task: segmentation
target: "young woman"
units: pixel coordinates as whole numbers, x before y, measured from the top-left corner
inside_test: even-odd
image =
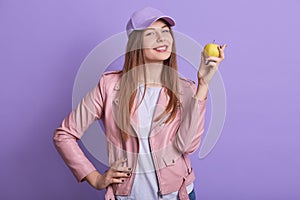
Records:
[[[97,190],[107,189],[105,199],[141,199],[145,200],[166,199],[195,199],[195,195],[193,182],[195,178],[190,162],[189,155],[199,147],[201,138],[204,131],[204,121],[209,81],[210,82],[224,57],[224,50],[226,45],[219,47],[220,57],[207,57],[202,53],[200,67],[198,71],[198,85],[191,81],[178,77],[175,44],[173,33],[171,27],[175,25],[174,20],[155,9],[147,7],[133,13],[127,25],[128,40],[123,69],[121,71],[107,72],[103,74],[95,88],[86,95],[78,105],[54,132],[54,142],[58,151],[79,182],[86,181]],[[107,150],[110,166],[106,173],[100,174],[83,153],[76,141],[81,138],[85,130],[95,121],[102,119],[105,129],[107,144]]]

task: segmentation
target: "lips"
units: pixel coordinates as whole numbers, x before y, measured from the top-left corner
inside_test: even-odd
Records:
[[[154,48],[153,49],[158,52],[166,52],[168,48],[168,46],[167,45],[164,45]]]

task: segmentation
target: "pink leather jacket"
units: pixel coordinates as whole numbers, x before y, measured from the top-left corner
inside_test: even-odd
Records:
[[[94,166],[86,157],[78,145],[77,140],[81,138],[85,130],[96,120],[103,119],[106,135],[109,163],[112,163],[127,156],[127,165],[134,171],[136,166],[139,149],[138,130],[138,119],[137,112],[134,112],[131,117],[131,122],[132,132],[125,143],[122,141],[120,132],[117,124],[115,118],[118,107],[118,98],[120,73],[116,72],[108,72],[103,74],[97,86],[86,95],[79,104],[63,121],[59,127],[55,130],[54,137],[54,143],[58,151],[79,182],[83,181],[86,176],[93,171],[96,170]],[[206,100],[201,101],[193,97],[197,88],[193,82],[181,78],[179,82],[180,104],[175,119],[171,122],[165,124],[166,116],[152,123],[149,141],[157,177],[159,190],[159,194],[164,195],[178,190],[180,199],[188,199],[188,195],[186,190],[186,186],[194,181],[195,177],[189,158],[189,154],[193,152],[199,147],[202,135],[204,131],[204,122],[206,106]],[[110,185],[107,189],[105,199],[114,199],[114,195],[129,195],[134,181],[134,172],[131,177],[126,179],[124,183]],[[154,119],[161,114],[168,102],[168,97],[166,89],[162,88],[154,114]]]

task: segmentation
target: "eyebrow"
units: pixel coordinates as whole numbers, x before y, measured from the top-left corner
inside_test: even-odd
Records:
[[[154,30],[158,28],[160,27],[158,27],[156,28],[146,28],[145,31],[148,30]],[[167,27],[170,28],[166,25],[163,26],[159,28],[163,28]]]

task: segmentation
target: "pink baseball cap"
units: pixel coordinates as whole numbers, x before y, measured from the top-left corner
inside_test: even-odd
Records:
[[[128,37],[134,30],[141,30],[145,29],[151,25],[153,23],[159,19],[161,19],[165,20],[168,24],[171,27],[175,25],[175,22],[173,18],[169,16],[154,8],[150,7],[146,7],[146,8],[141,9],[134,12],[131,16],[127,24],[126,29]]]

